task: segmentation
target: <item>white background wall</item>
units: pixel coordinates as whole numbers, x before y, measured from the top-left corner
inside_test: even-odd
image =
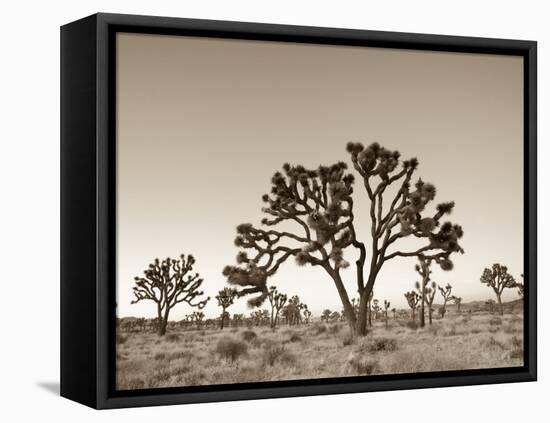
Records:
[[[0,102],[2,106],[0,170],[0,255],[1,259],[0,286],[1,339],[0,356],[0,419],[11,422],[35,419],[85,422],[100,419],[104,421],[179,421],[293,421],[300,419],[331,422],[346,419],[358,421],[486,421],[515,422],[548,412],[548,366],[544,356],[548,351],[548,337],[543,334],[549,319],[546,279],[549,273],[542,267],[550,229],[544,217],[549,215],[548,167],[544,166],[550,155],[547,143],[549,114],[548,81],[550,66],[548,12],[543,1],[391,1],[379,2],[270,0],[196,1],[135,0],[131,1],[82,0],[78,1],[3,1],[0,46]],[[58,397],[59,311],[59,25],[98,11],[368,29],[526,39],[539,41],[539,204],[539,352],[539,383],[530,383],[255,401],[96,412]]]

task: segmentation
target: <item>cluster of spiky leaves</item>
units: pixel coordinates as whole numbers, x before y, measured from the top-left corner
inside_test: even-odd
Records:
[[[436,187],[419,179],[411,188],[411,179],[419,164],[416,158],[399,162],[400,152],[386,149],[377,143],[373,143],[366,148],[360,143],[348,143],[347,148],[355,168],[363,178],[365,186],[371,202],[372,233],[374,238],[383,239],[383,244],[378,246],[382,261],[391,259],[398,256],[417,256],[422,255],[433,258],[445,270],[452,270],[453,264],[449,257],[454,252],[464,252],[457,241],[464,235],[461,226],[447,222],[441,223],[442,217],[451,213],[454,207],[454,202],[439,203],[436,207],[436,213],[432,216],[423,216],[429,203],[435,199]],[[417,250],[409,252],[398,251],[385,255],[387,247],[399,239],[412,236],[425,240],[425,245]],[[387,187],[396,182],[401,184],[386,213],[383,213],[382,197]],[[398,225],[399,233],[391,233]]]
[[[237,256],[237,266],[226,266],[223,272],[229,283],[244,288],[238,292],[239,296],[256,293],[260,295],[249,300],[249,306],[260,306],[268,295],[267,279],[275,273],[281,264],[293,255],[300,266],[306,264],[328,266],[338,269],[346,267],[350,264],[345,260],[343,252],[353,241],[352,187],[354,179],[351,174],[346,174],[346,164],[341,162],[330,166],[321,166],[313,171],[300,166],[285,164],[282,172],[276,172],[271,181],[272,185],[270,194],[266,194],[261,198],[266,205],[261,209],[268,217],[262,218],[262,224],[270,228],[266,230],[257,228],[251,224],[241,224],[237,228],[236,246],[243,249]],[[282,222],[290,222],[298,225],[298,230],[293,232],[279,231],[274,228]],[[252,252],[250,257],[247,251]]]
[[[418,307],[418,304],[421,298],[419,294],[414,291],[409,291],[404,294],[405,297],[410,308],[414,310]]]
[[[217,299],[218,303],[219,306],[222,307],[223,311],[224,311],[230,306],[234,303],[234,300],[237,295],[237,291],[232,288],[226,287],[224,288],[218,292],[218,294],[215,298]]]
[[[186,302],[191,306],[201,309],[206,305],[210,298],[200,299],[205,293],[199,289],[204,280],[200,277],[198,273],[191,274],[196,259],[191,255],[187,255],[181,254],[179,259],[167,258],[161,261],[157,257],[144,272],[144,277],[134,277],[135,283],[133,290],[135,298],[132,302],[133,304],[143,300],[151,300],[159,304],[162,310],[170,309],[175,305],[182,302]]]
[[[517,283],[513,276],[508,272],[507,266],[496,263],[494,263],[491,269],[485,268],[480,278],[480,282],[492,288],[497,294],[501,294],[505,288],[513,288],[517,287]]]

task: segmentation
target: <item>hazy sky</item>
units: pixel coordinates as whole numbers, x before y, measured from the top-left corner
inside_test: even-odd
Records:
[[[448,273],[434,267],[433,280],[440,284],[452,283],[455,293],[467,301],[494,298],[493,292],[478,281],[484,267],[496,262],[506,263],[516,278],[522,273],[523,261],[523,66],[521,57],[231,40],[133,34],[118,34],[117,125],[118,171],[117,205],[118,271],[118,315],[155,317],[156,309],[152,301],[131,305],[133,277],[141,274],[153,258],[192,253],[197,259],[196,269],[205,278],[203,289],[212,297],[227,284],[221,272],[226,264],[234,264],[237,250],[233,243],[237,223],[261,223],[261,195],[269,191],[271,175],[286,161],[312,168],[350,158],[344,149],[347,141],[374,142],[401,152],[403,158],[417,156],[421,164],[416,176],[435,184],[438,191],[435,203],[454,200],[457,205],[449,220],[463,225],[465,235],[461,244],[467,253],[454,256],[455,269]],[[317,317],[324,308],[341,311],[341,304],[332,280],[321,268],[298,267],[291,258],[270,282],[289,295],[298,294]],[[407,307],[402,293],[412,288],[417,278],[414,259],[396,259],[385,265],[375,285],[375,298],[391,300],[392,306]],[[354,197],[358,236],[366,242],[369,238],[368,200],[361,184],[356,184]],[[354,265],[343,273],[350,296],[355,296]],[[179,319],[192,311],[186,304],[179,304],[170,318]],[[220,311],[214,298],[204,310],[209,317],[218,316]],[[228,311],[249,313],[243,297]],[[515,289],[504,295],[505,300],[517,298]]]

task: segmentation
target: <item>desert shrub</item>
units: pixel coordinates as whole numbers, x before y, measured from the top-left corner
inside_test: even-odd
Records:
[[[341,326],[339,324],[335,324],[328,327],[328,332],[331,334],[336,334],[340,332]]]
[[[195,370],[195,371],[187,373],[184,378],[185,382],[184,384],[189,386],[203,384],[206,378],[206,375],[204,371],[200,370]]]
[[[155,354],[153,358],[158,361],[165,360],[166,358],[166,353],[162,352],[159,352]]]
[[[514,334],[522,331],[522,328],[514,324],[503,325],[502,329],[504,332],[505,333],[510,334]]]
[[[248,342],[249,342],[257,338],[257,334],[252,330],[245,330],[241,335],[244,340]]]
[[[491,318],[488,323],[492,326],[501,325],[502,325],[503,322],[501,318],[497,316],[495,316]]]
[[[264,347],[262,358],[262,363],[268,366],[272,366],[276,363],[287,364],[294,364],[297,358],[290,352],[285,349],[284,345],[272,345]]]
[[[523,348],[523,341],[522,339],[515,336],[513,338],[512,336],[511,343],[513,348]]]
[[[357,352],[366,353],[373,353],[382,351],[391,352],[397,350],[397,343],[395,339],[391,338],[383,337],[378,338],[369,338],[361,343],[357,348]]]
[[[177,334],[169,334],[165,336],[166,341],[169,342],[179,342],[180,340],[180,336]]]
[[[504,349],[505,347],[502,343],[497,340],[492,336],[489,336],[483,343],[485,347],[487,347],[491,348],[491,347],[500,349]]]
[[[348,333],[341,339],[342,343],[343,346],[345,347],[353,344],[354,340],[354,337],[350,334],[352,333]]]
[[[180,360],[178,359],[185,360],[189,360],[193,358],[194,356],[193,352],[187,351],[176,351],[178,352],[173,352],[167,355],[168,360]]]
[[[127,342],[128,338],[126,336],[119,334],[117,334],[116,337],[116,343],[119,344],[123,344]]]
[[[316,335],[318,335],[326,332],[327,331],[327,327],[324,324],[316,323],[313,325],[312,326],[312,332]]]
[[[418,325],[415,321],[410,320],[405,323],[406,327],[412,330],[417,330],[419,326]]]
[[[295,333],[294,333],[290,336],[289,341],[292,342],[298,342],[302,340],[301,336],[299,334]]]
[[[235,362],[238,358],[247,353],[248,347],[246,343],[235,339],[230,337],[224,337],[218,341],[215,351],[221,357],[230,361]]]
[[[345,371],[350,374],[357,375],[370,375],[380,371],[379,361],[370,357],[365,357],[357,355],[351,354],[346,363],[346,367]]]
[[[509,355],[510,359],[523,359],[524,355],[524,353],[523,348],[518,348],[512,350]]]

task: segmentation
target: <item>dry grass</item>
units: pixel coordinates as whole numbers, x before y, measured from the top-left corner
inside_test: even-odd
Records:
[[[335,377],[363,375],[406,373],[519,366],[523,366],[523,319],[515,315],[496,316],[485,314],[465,316],[455,314],[434,320],[434,325],[421,329],[402,320],[392,321],[386,331],[383,322],[375,322],[368,336],[363,338],[351,338],[344,323],[321,324],[317,323],[290,328],[282,327],[277,330],[266,328],[239,328],[203,330],[174,330],[161,339],[154,333],[121,333],[117,335],[117,384],[119,389],[136,389],[162,387]]]

